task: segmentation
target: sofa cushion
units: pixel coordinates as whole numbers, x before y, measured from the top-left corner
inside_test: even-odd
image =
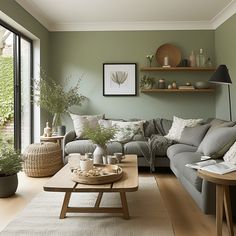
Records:
[[[171,160],[176,154],[180,153],[185,152],[195,152],[197,149],[197,147],[192,146],[185,144],[175,144],[171,146],[167,149],[167,155]]]
[[[182,133],[181,137],[179,141],[181,143],[190,145],[198,147],[206,133],[210,126],[210,124],[206,124],[204,125],[200,125],[193,127],[185,127]]]
[[[131,141],[125,144],[124,145],[124,154],[137,154],[137,156],[143,156],[142,151],[143,148],[147,149],[148,148],[147,143],[146,141]]]
[[[70,113],[70,115],[72,119],[74,127],[75,132],[77,137],[80,138],[84,137],[83,136],[85,127],[88,126],[91,128],[94,128],[99,125],[98,120],[103,118],[104,115],[79,115]]]
[[[224,127],[233,127],[236,123],[236,122],[231,121],[227,121],[219,119],[208,119],[210,120],[209,125],[210,123],[210,127],[207,132],[204,138],[205,139],[210,133],[216,129]],[[200,143],[199,148],[200,152],[202,149],[202,143],[204,142]]]
[[[214,130],[205,137],[198,148],[197,152],[200,152],[207,156],[211,156],[213,158],[218,158],[223,156],[229,149],[236,140],[236,127],[222,127],[224,128],[219,128]]]
[[[200,153],[192,152],[183,152],[178,154],[177,154],[172,158],[171,159],[172,164],[184,178],[190,182],[198,191],[201,191],[202,187],[202,179],[197,175],[197,171],[184,165],[191,163],[195,163],[201,160],[201,155]]]
[[[65,148],[65,152],[68,154],[73,153],[79,153],[82,155],[83,155],[88,152],[89,152],[93,153],[96,147],[95,143],[94,145],[90,140],[76,140],[66,144]],[[110,155],[114,154],[116,152],[122,152],[123,154],[123,148],[121,143],[117,142],[112,142],[107,144],[107,153]]]
[[[112,126],[116,127],[118,130],[118,131],[115,135],[114,140],[123,143],[125,143],[131,140],[136,134],[140,134],[143,135],[143,125],[144,121],[125,122],[120,121],[112,121]]]
[[[156,118],[154,121],[155,127],[157,134],[165,136],[163,135],[166,135],[168,133],[172,125],[173,121],[171,120],[169,120],[161,118]]]
[[[186,127],[193,127],[202,122],[204,120],[200,119],[185,119],[179,118],[175,116],[174,116],[172,125],[168,133],[165,137],[172,140],[179,141],[179,140],[181,137],[182,132],[185,126]]]
[[[66,144],[65,148],[65,152],[68,154],[73,153],[79,153],[83,155],[87,152],[93,152],[95,150],[96,146],[97,145],[93,144],[90,140],[77,140],[70,142]]]

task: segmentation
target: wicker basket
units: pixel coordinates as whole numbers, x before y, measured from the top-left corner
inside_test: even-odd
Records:
[[[24,162],[23,163],[23,169],[27,176],[34,177],[43,177],[50,176],[54,175],[57,171],[61,169],[63,165],[62,158],[62,152],[60,147],[58,144],[49,142],[44,142],[46,143],[37,143],[29,145],[24,152],[23,155]]]

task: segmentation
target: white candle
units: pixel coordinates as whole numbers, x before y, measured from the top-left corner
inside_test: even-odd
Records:
[[[167,66],[169,64],[168,57],[167,55],[165,58],[164,56],[164,66]]]

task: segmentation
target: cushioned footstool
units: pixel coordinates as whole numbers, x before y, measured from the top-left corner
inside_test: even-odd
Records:
[[[50,176],[54,175],[57,171],[61,169],[63,165],[62,158],[62,152],[60,147],[58,144],[49,142],[44,142],[46,143],[40,143],[30,144],[26,149],[23,154],[23,158],[24,160],[23,165],[23,169],[27,176],[34,177],[43,177]]]

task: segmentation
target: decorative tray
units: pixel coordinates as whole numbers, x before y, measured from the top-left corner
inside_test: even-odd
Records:
[[[172,67],[176,67],[181,61],[181,53],[179,49],[173,45],[171,44],[163,44],[157,49],[156,54],[156,59],[158,64],[162,66],[164,65],[164,58],[167,57],[168,57],[169,61],[169,65]]]
[[[71,178],[73,181],[84,184],[102,184],[111,183],[117,181],[121,178],[123,173],[122,168],[117,165],[109,165],[95,164],[92,170],[86,171],[82,171],[79,169],[75,169],[72,171]]]

